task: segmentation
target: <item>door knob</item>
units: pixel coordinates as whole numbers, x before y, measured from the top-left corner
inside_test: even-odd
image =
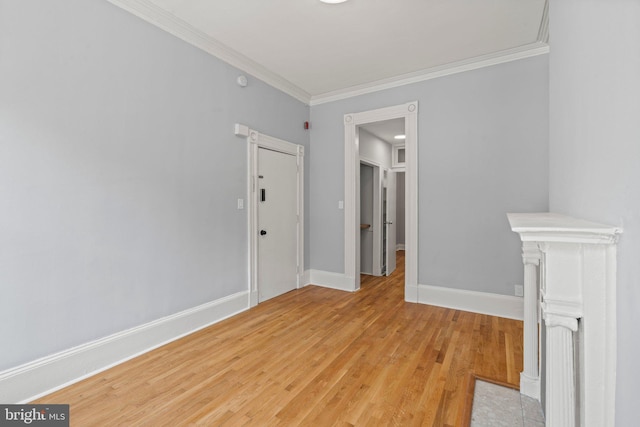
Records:
[[[260,236],[261,235],[263,236],[267,234],[266,230],[261,230],[260,232]]]

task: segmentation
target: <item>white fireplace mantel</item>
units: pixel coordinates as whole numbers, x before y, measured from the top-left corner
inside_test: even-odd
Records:
[[[521,375],[521,393],[539,399],[541,394],[540,363],[539,354],[546,366],[545,385],[545,413],[547,426],[613,426],[615,418],[616,344],[616,243],[622,228],[595,223],[554,213],[509,213],[508,217],[512,230],[520,235],[523,245],[523,262],[525,266],[524,293],[524,370]],[[539,333],[540,311],[545,323],[546,336],[545,355],[539,352]]]

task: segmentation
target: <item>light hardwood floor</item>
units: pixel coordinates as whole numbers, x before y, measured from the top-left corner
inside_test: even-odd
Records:
[[[40,399],[36,403],[69,403],[71,426],[180,426],[184,425],[229,426],[251,425],[368,426],[394,425],[461,426],[468,421],[467,395],[474,375],[516,385],[522,368],[522,322],[466,312],[404,302],[404,252],[398,252],[398,271],[388,278],[363,276],[361,291],[350,293],[313,286],[294,291],[263,303],[252,309]]]

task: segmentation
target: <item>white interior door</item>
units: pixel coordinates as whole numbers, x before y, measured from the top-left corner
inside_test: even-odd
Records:
[[[396,195],[396,173],[392,171],[387,171],[386,188],[386,199],[384,217],[384,225],[386,228],[386,261],[386,276],[390,275],[396,268]]]
[[[297,161],[296,156],[263,148],[258,148],[258,207],[257,212],[258,218],[258,274],[257,279],[258,285],[259,301],[264,301],[297,288],[297,272],[298,268],[297,245],[298,239],[297,190]]]
[[[371,275],[374,273],[373,267],[374,255],[374,235],[373,231],[375,227],[374,220],[374,190],[375,186],[374,179],[374,167],[364,164],[360,164],[360,212],[361,224],[366,226],[360,230],[361,246],[361,266],[360,273]]]

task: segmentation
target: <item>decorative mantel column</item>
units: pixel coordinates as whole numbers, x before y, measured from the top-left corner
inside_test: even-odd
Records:
[[[546,332],[546,353],[541,355],[545,370],[545,414],[547,427],[571,427],[577,425],[588,427],[614,426],[615,419],[616,348],[616,244],[621,228],[591,222],[553,213],[507,214],[513,231],[519,234],[523,243],[523,259],[525,266],[524,372],[521,376],[521,392],[531,395],[528,387],[536,387],[535,381],[529,381],[530,377],[536,379],[538,363],[531,360],[538,351],[537,332],[538,318],[531,299],[539,293]],[[539,264],[540,277],[538,281],[536,259]],[[532,283],[536,284],[536,289],[532,290]]]
[[[545,313],[544,317],[545,321],[547,337],[546,360],[547,379],[545,388],[546,396],[545,412],[548,426],[574,427],[576,423],[575,374],[574,358],[573,333],[578,331],[578,321],[574,318]]]
[[[524,242],[523,247],[522,254],[524,266],[524,320],[524,370],[521,374],[520,379],[520,390],[522,394],[540,400],[539,356],[538,301],[538,268],[540,264],[541,254],[537,244],[532,242]]]

